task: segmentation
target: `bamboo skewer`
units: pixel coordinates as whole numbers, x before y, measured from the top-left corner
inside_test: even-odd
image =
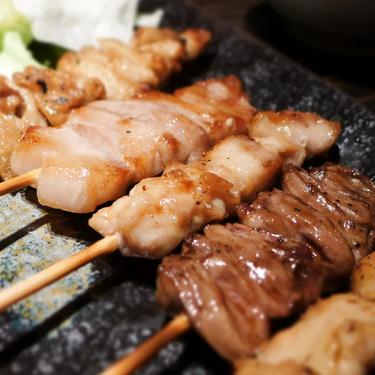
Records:
[[[41,171],[41,168],[39,168],[26,173],[8,180],[4,181],[0,183],[0,196],[19,190],[23,188],[37,183],[38,177]]]
[[[131,374],[145,364],[165,346],[170,342],[174,340],[186,331],[191,328],[191,323],[188,317],[185,313],[181,313],[156,334],[136,348],[133,352],[114,363],[114,364],[99,374],[102,375],[127,375]]]
[[[144,365],[148,362],[164,347],[171,342],[176,339],[192,327],[192,324],[186,313],[180,313],[163,328],[136,348],[129,354],[118,360],[113,364],[98,375],[129,375],[140,369]],[[242,360],[238,360],[233,363],[235,368],[240,368],[242,364]]]
[[[119,243],[118,239],[115,235],[111,235],[104,238],[78,253],[63,260],[45,269],[30,277],[25,279],[6,289],[0,292],[0,312],[23,299],[38,291],[77,269],[99,257],[99,256],[113,252],[119,247]]]

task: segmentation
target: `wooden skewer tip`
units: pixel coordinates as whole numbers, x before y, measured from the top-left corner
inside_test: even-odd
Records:
[[[129,375],[131,374],[145,364],[161,350],[165,346],[170,342],[174,340],[186,331],[191,328],[191,323],[188,317],[185,313],[181,313],[157,333],[139,346],[132,352],[119,360],[100,374],[101,375]]]
[[[0,184],[0,196],[19,190],[23,188],[31,185],[35,185],[37,183],[39,174],[40,174],[41,169],[36,169],[29,172],[13,178],[2,182]]]
[[[104,238],[78,253],[58,262],[30,277],[23,280],[0,292],[0,312],[47,286],[102,255],[110,253],[116,250],[119,246],[119,241],[116,235],[111,235]]]

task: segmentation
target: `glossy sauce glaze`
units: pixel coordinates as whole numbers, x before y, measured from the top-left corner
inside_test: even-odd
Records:
[[[308,172],[295,166],[285,168],[283,190],[262,193],[252,204],[242,204],[239,209],[240,223],[221,225],[217,224],[206,226],[203,234],[194,234],[184,242],[181,254],[165,257],[159,269],[157,299],[163,307],[176,311],[185,310],[195,327],[220,354],[231,361],[253,356],[262,343],[270,336],[270,319],[286,317],[300,311],[318,298],[323,291],[331,291],[349,277],[359,257],[356,248],[361,247],[360,257],[374,250],[374,212],[375,185],[367,178],[346,168],[331,163]],[[326,212],[326,203],[313,195],[307,198],[304,192],[311,190],[312,186],[326,195],[326,201],[335,202],[343,191],[346,196],[344,205],[358,214],[349,218],[358,229],[354,232],[345,232],[344,215],[338,206],[331,212]],[[290,192],[290,180],[300,185]],[[355,180],[356,189],[351,188],[350,179]],[[335,220],[336,215],[341,215],[342,222]],[[309,183],[303,180],[307,175],[311,177]],[[360,245],[352,247],[353,241]]]

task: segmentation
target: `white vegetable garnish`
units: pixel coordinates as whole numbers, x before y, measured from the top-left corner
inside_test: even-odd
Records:
[[[138,13],[136,18],[135,23],[136,26],[145,27],[149,26],[150,27],[155,27],[159,25],[163,14],[163,11],[160,9],[156,9],[154,12],[145,14],[146,13]]]
[[[29,17],[31,22],[33,35],[36,40],[56,44],[72,50],[77,50],[84,45],[94,45],[98,38],[115,38],[125,42],[128,42],[133,34],[134,26],[136,21],[138,4],[138,0],[65,0],[61,1],[41,0],[13,0],[18,10]],[[160,10],[150,18],[149,17],[148,22],[152,21],[153,24],[148,26],[158,26],[162,13]],[[144,18],[141,18],[143,24]]]

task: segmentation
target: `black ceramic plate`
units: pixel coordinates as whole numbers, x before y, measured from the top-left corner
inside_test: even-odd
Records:
[[[0,314],[0,373],[4,375],[17,374],[53,374],[86,375],[98,373],[164,325],[168,317],[156,306],[154,297],[157,262],[139,259],[126,259],[115,253],[97,261],[28,299]],[[201,27],[213,30],[214,40],[204,55],[190,65],[170,83],[169,90],[209,77],[217,77],[233,74],[240,78],[253,104],[260,109],[291,109],[316,112],[324,117],[342,121],[343,131],[328,158],[351,167],[371,177],[375,176],[374,144],[375,116],[343,94],[326,85],[323,81],[278,54],[252,37],[205,18],[193,7],[186,3],[172,0],[145,0],[140,3],[144,10],[160,7],[164,9],[163,25],[177,29]],[[0,202],[0,285],[5,287],[64,257],[78,251],[99,238],[87,225],[88,215],[76,215],[39,207],[32,188],[23,192],[3,197]],[[230,366],[216,355],[195,332],[191,332],[164,349],[150,364],[141,370],[140,374],[225,374],[230,372]]]

